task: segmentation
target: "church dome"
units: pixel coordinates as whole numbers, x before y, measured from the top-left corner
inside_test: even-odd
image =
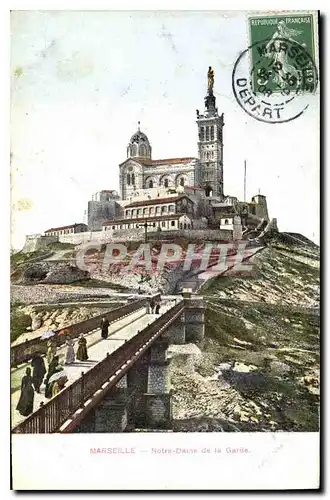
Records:
[[[139,157],[144,158],[151,159],[151,147],[148,138],[144,133],[140,131],[140,126],[137,131],[133,134],[127,147],[127,158],[134,157]]]
[[[137,143],[137,144],[144,143],[146,143],[145,142],[149,144],[149,142],[148,138],[144,133],[139,130],[134,134],[133,134],[130,140],[130,144]]]

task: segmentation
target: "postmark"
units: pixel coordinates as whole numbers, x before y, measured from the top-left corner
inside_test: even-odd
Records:
[[[305,30],[305,38],[302,38],[303,31],[286,27],[287,19],[267,17],[263,19],[252,19],[251,23],[268,22],[268,30],[264,28],[259,34],[269,36],[268,38],[258,39],[242,52],[235,63],[232,75],[232,85],[234,94],[238,103],[249,115],[258,120],[268,123],[282,123],[294,120],[303,114],[309,106],[317,89],[318,77],[316,65],[313,57],[314,53],[314,44],[312,34],[312,28]],[[306,16],[298,19],[306,25],[310,25],[313,20]],[[259,36],[252,29],[251,33],[251,40],[255,40]],[[299,41],[293,39],[293,36],[300,37]],[[291,17],[289,22],[293,22],[295,18]]]
[[[295,42],[303,47],[308,55],[309,54],[313,61],[317,59],[315,47],[314,18],[312,14],[306,14],[292,13],[288,15],[257,15],[248,18],[248,23],[249,41],[247,45],[252,46],[250,65],[251,68],[256,65],[260,58],[260,50],[257,42],[264,40],[268,40],[270,45],[271,43],[280,44],[279,39],[284,39],[288,42]],[[289,63],[289,58],[283,50],[281,52],[270,54],[271,58],[272,56],[283,65],[283,70],[290,71],[286,67]],[[273,92],[280,92],[279,82],[275,78],[275,81],[270,81],[269,86]],[[257,85],[257,74],[253,82],[255,88]]]
[[[302,46],[294,42],[278,38],[276,43],[269,44],[269,41],[265,40],[256,44],[260,52],[260,57],[250,70],[248,64],[252,47],[250,47],[241,53],[235,64],[232,76],[232,85],[234,94],[238,103],[249,115],[258,120],[268,123],[282,123],[294,120],[303,114],[309,106],[317,87],[318,79],[316,67],[312,59]],[[286,63],[282,63],[284,53]],[[276,91],[272,90],[275,86]]]

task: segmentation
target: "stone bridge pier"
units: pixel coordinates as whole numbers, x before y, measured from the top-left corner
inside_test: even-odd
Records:
[[[171,325],[170,325],[165,334],[165,337],[168,338],[170,344],[182,344],[192,342],[192,343],[201,341],[204,337],[205,329],[205,309],[203,297],[201,296],[194,295],[190,289],[188,289],[183,291],[182,295],[184,299],[184,310],[181,316]]]
[[[185,343],[194,342],[198,342],[203,340],[205,332],[205,310],[204,301],[202,296],[196,296],[189,292],[184,294],[183,294],[185,303],[184,316],[185,338]]]
[[[89,419],[80,426],[80,432],[98,432],[102,433],[115,432],[130,432],[137,428],[162,429],[167,429],[171,427],[172,414],[171,407],[171,399],[168,368],[169,362],[166,357],[166,353],[169,343],[167,338],[158,338],[143,356],[139,359],[95,409]]]
[[[172,414],[171,393],[169,375],[169,361],[167,357],[167,351],[169,344],[183,344],[187,342],[198,342],[204,338],[204,309],[203,298],[194,295],[187,291],[184,295],[184,309],[182,313],[134,364],[117,384],[94,410],[86,422],[82,423],[78,432],[130,432],[137,428],[152,429],[170,429],[172,424]]]

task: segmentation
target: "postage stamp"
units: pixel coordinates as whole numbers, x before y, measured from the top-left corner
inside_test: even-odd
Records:
[[[270,123],[282,123],[296,119],[306,111],[317,88],[318,83],[317,58],[314,41],[313,20],[312,14],[304,16],[269,16],[249,18],[249,34],[250,46],[241,53],[234,66],[232,78],[233,91],[239,105],[251,116],[258,120]]]
[[[295,66],[300,64],[307,59],[308,54],[313,61],[316,60],[313,19],[312,15],[290,15],[284,16],[266,16],[249,18],[249,36],[251,48],[251,62],[254,67],[262,61],[265,67],[274,67],[274,71],[273,78],[269,79],[268,87],[274,93],[281,93],[283,89],[288,87],[288,82],[285,77],[291,72],[293,77],[295,74]],[[256,92],[258,92],[258,75],[256,71],[253,75],[253,86]],[[296,58],[296,65],[290,64],[290,60],[294,57]],[[312,92],[312,86],[308,86],[304,91]],[[293,45],[297,48],[294,50],[289,50]],[[259,42],[266,41],[260,47]],[[304,48],[298,52],[299,47]],[[285,42],[288,44],[286,48]]]

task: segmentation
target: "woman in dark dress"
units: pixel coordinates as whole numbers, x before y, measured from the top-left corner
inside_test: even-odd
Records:
[[[88,360],[87,347],[87,342],[83,334],[81,332],[81,334],[78,341],[78,350],[77,348],[76,358],[81,361],[84,361]]]
[[[101,321],[101,326],[100,324],[101,330],[101,335],[103,339],[106,339],[108,336],[109,321],[105,318],[107,317],[103,317]]]
[[[26,375],[22,377],[20,398],[16,408],[22,416],[27,416],[33,412],[34,390],[32,384],[33,380],[31,374],[31,368],[28,367],[26,370]]]
[[[48,399],[52,397],[52,393],[51,388],[49,382],[49,380],[53,374],[58,372],[63,371],[63,367],[59,364],[59,358],[56,354],[50,364],[47,375],[45,379],[45,395]]]
[[[31,365],[33,369],[32,375],[34,388],[37,393],[40,393],[40,387],[46,372],[45,364],[43,358],[39,355],[41,354],[37,354],[32,358],[31,363]]]

